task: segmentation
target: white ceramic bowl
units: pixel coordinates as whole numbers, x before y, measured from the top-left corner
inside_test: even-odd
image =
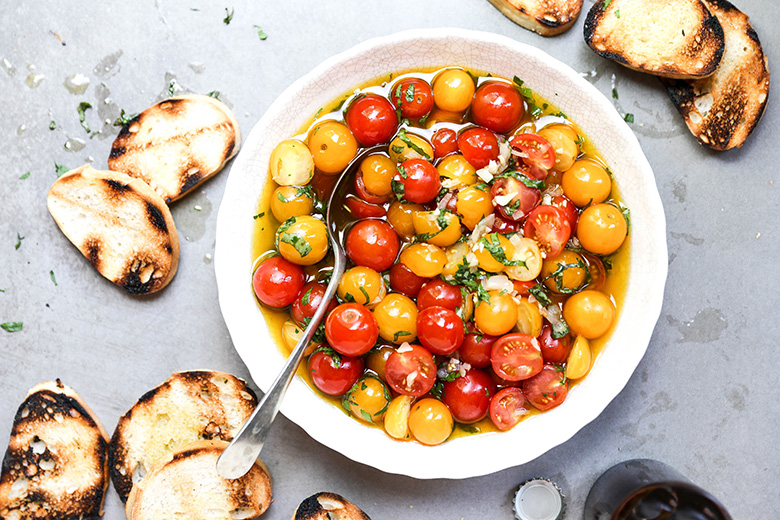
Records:
[[[554,103],[585,131],[614,172],[623,200],[631,211],[630,277],[618,324],[587,378],[571,390],[566,401],[557,408],[524,421],[509,432],[468,436],[430,448],[414,442],[396,442],[380,429],[365,426],[322,398],[298,378],[293,381],[280,411],[304,429],[312,438],[352,459],[385,471],[420,478],[464,478],[487,474],[530,461],[573,436],[581,428],[596,417],[623,388],[645,352],[661,309],[667,266],[664,212],[651,169],[632,131],[602,94],[572,69],[538,49],[498,35],[448,28],[414,30],[370,40],[327,60],[282,93],[251,131],[231,170],[218,216],[215,264],[221,309],[235,346],[258,386],[266,391],[285,362],[279,348],[273,343],[251,288],[253,216],[266,181],[270,153],[278,142],[297,133],[303,124],[323,106],[362,83],[394,71],[456,65],[510,78],[520,76],[532,90]]]

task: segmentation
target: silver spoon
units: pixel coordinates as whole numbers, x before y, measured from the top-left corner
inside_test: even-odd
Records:
[[[349,223],[351,219],[338,218],[338,211],[343,205],[343,200],[350,180],[363,158],[372,153],[386,150],[386,144],[363,150],[352,159],[338,179],[329,198],[326,213],[326,223],[330,244],[334,258],[332,275],[318,307],[299,341],[290,354],[282,370],[242,428],[217,460],[217,470],[220,476],[227,479],[236,479],[246,474],[259,456],[287,389],[302,360],[304,353],[323,318],[330,303],[335,295],[337,287],[346,267],[346,256],[340,240],[339,231]]]

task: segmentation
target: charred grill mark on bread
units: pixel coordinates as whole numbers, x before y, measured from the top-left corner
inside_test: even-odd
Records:
[[[336,517],[340,520],[371,520],[368,515],[352,503],[340,495],[329,492],[320,492],[304,499],[297,508],[292,520],[329,520]]]
[[[161,210],[151,202],[147,201],[146,204],[146,208],[150,223],[158,229],[164,233],[167,233],[168,231],[164,216]]]
[[[120,194],[132,189],[126,184],[124,184],[113,179],[104,179],[104,181],[109,188],[114,191]]]

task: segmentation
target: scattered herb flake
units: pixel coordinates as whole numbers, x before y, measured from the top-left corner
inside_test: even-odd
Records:
[[[193,11],[197,12],[201,10],[198,8],[192,8],[191,6],[190,10]]]
[[[82,102],[78,105],[77,110],[78,114],[80,123],[87,133],[90,133],[91,130],[89,124],[85,121],[86,116],[85,111],[92,108],[91,104],[87,102]]]
[[[134,114],[130,115],[126,114],[122,108],[119,117],[113,122],[113,126],[124,126],[137,116],[139,114]],[[171,92],[171,88],[169,86],[169,92]]]
[[[293,246],[302,258],[308,255],[312,251],[312,247],[306,239],[298,235],[290,233],[283,233],[280,237],[281,242],[289,244]]]
[[[49,125],[49,129],[51,130],[55,130],[57,125],[56,126],[56,122],[53,120],[52,120]]]
[[[619,203],[619,208],[625,220],[627,225],[627,229],[626,234],[628,235],[630,231],[630,212],[629,208],[621,203]]]
[[[4,330],[10,333],[15,332],[21,331],[23,327],[23,322],[5,322],[0,325]]]
[[[620,19],[620,11],[618,8],[616,11],[615,9],[615,14],[616,18]]]
[[[262,40],[266,40],[268,36],[267,35],[259,25],[254,25],[254,26],[257,30],[259,39]]]
[[[50,277],[55,286],[58,286],[58,284],[55,277],[53,270],[50,270]]]
[[[363,295],[365,299],[365,303],[366,305],[370,303],[371,301],[371,299],[365,288],[361,285],[359,288]]]
[[[234,14],[234,9],[231,9],[225,8],[226,15],[223,21],[224,24],[229,25],[233,18]]]
[[[22,236],[17,232],[17,242],[15,245],[15,250],[17,250],[20,248],[22,240],[26,239],[24,238],[26,237]]]
[[[393,335],[393,342],[397,341],[399,337],[404,336],[411,336],[411,332],[403,330],[397,330]]]
[[[633,123],[634,121],[634,115],[631,113],[626,113],[624,117],[624,120],[628,123]]]
[[[253,216],[253,220],[254,218],[255,220],[264,216],[266,214],[263,212],[261,212]]]
[[[602,11],[605,11],[608,7],[610,4],[612,0],[605,0],[602,6]]]
[[[206,95],[209,97],[211,97],[219,100],[220,98],[221,92],[216,90],[212,91],[211,91]]]
[[[430,155],[423,149],[414,142],[408,135],[404,129],[401,129],[398,134],[398,138],[405,143],[405,145],[419,154],[424,158],[428,160],[432,160],[431,159]]]
[[[177,83],[175,79],[174,79],[170,81],[168,88],[168,93],[169,97],[173,97],[175,93]]]
[[[612,90],[612,95],[613,99],[619,99],[619,97],[618,92],[616,87],[613,87]]]
[[[55,170],[58,176],[59,177],[68,172],[69,168],[63,165],[61,165],[55,162],[54,164],[55,166]]]
[[[309,303],[311,294],[314,287],[312,286],[307,290],[301,298],[301,304],[306,307]]]
[[[28,171],[19,177],[20,180],[24,180],[28,178],[30,176],[31,172]]]

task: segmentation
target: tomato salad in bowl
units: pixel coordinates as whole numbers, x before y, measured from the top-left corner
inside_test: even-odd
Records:
[[[316,115],[300,134],[281,140],[270,153],[268,183],[257,212],[252,283],[255,296],[283,344],[292,349],[322,301],[332,265],[323,208],[339,175],[366,148],[385,145],[361,158],[341,212],[348,224],[342,237],[349,264],[307,355],[303,378],[359,421],[380,427],[394,439],[437,445],[456,435],[510,429],[529,416],[555,408],[565,401],[570,386],[584,378],[614,325],[625,289],[628,258],[629,210],[621,201],[611,170],[580,128],[553,104],[535,94],[520,77],[503,78],[457,66],[391,74],[361,86]]]

